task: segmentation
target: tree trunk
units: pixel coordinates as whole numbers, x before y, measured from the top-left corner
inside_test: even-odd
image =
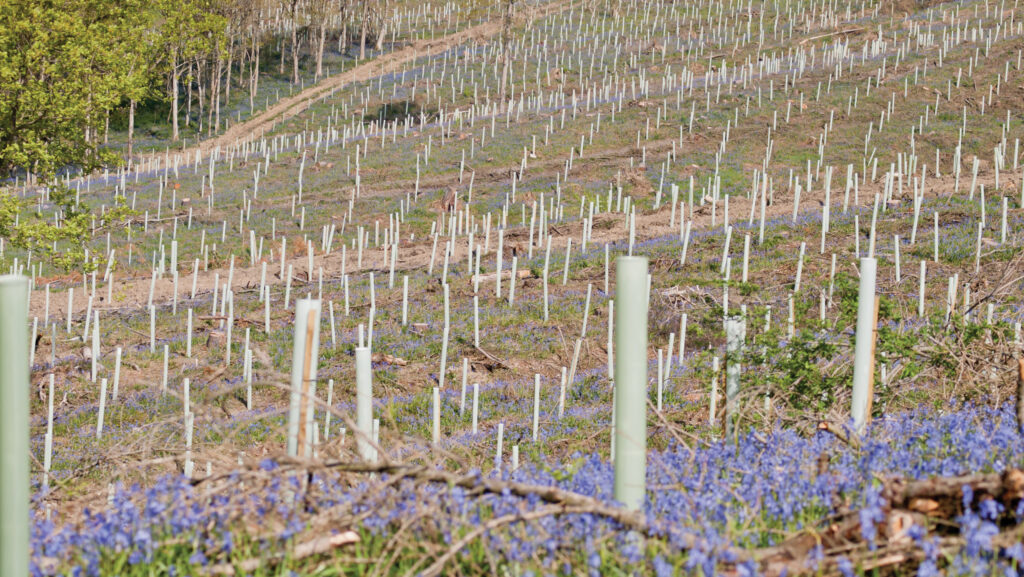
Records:
[[[279,38],[278,43],[279,51],[280,55],[279,64],[279,74],[283,75],[284,73],[285,52],[285,48],[283,38]]]
[[[320,27],[319,41],[317,53],[316,64],[315,80],[319,80],[323,73],[323,57],[325,48],[327,32],[327,26],[324,22]]]
[[[204,87],[202,72],[202,67],[197,61],[196,66],[196,87],[197,93],[198,115],[197,138],[202,134],[204,124],[203,124],[205,108],[205,100],[204,98],[206,85]]]
[[[259,47],[254,38],[254,57],[251,65],[250,86],[249,98],[250,102],[250,113],[254,113],[255,109],[254,100],[255,102],[255,96],[258,89],[258,81],[260,58]]]
[[[191,111],[193,91],[192,68],[192,64],[190,61],[189,66],[189,75],[188,73],[189,81],[186,87],[186,105],[185,126],[189,128],[191,121]]]
[[[178,141],[180,136],[179,129],[179,69],[176,61],[172,63],[171,97],[172,105],[172,141]]]
[[[348,22],[346,21],[342,24],[339,36],[339,40],[338,49],[343,55],[347,55],[349,51],[349,34],[348,36],[349,29]]]
[[[255,37],[251,41],[251,47],[249,51],[249,57],[248,61],[249,67],[248,91],[249,99],[250,113],[254,112],[255,90],[255,72],[258,60],[255,47]]]
[[[251,67],[251,60],[250,62],[251,55],[244,45],[244,39],[239,42],[240,52],[239,68],[238,71],[239,72],[237,80],[235,81],[240,87],[244,86],[246,71],[246,66],[247,62]]]
[[[132,162],[134,139],[134,131],[135,117],[136,101],[132,98],[129,105],[128,130],[127,155],[129,169],[130,169]]]
[[[218,79],[212,68],[210,78],[208,85],[209,91],[207,117],[206,123],[208,136],[211,136],[215,130],[214,123],[214,117],[216,89],[215,88]]]
[[[234,51],[234,42],[233,40],[229,43],[228,58],[226,70],[224,87],[225,95],[225,101],[229,103],[230,99],[231,81],[233,61]],[[218,107],[218,113],[219,111],[219,105]]]
[[[219,130],[221,121],[220,117],[221,107],[221,101],[222,99],[221,94],[225,85],[225,84],[230,85],[230,72],[228,72],[227,76],[223,78],[218,75],[215,103],[215,129]]]
[[[375,48],[379,53],[383,48],[386,36],[386,23],[382,16],[380,30],[378,31],[375,44]]]
[[[503,106],[505,105],[507,80],[509,75],[510,61],[510,51],[509,46],[511,39],[511,26],[512,20],[513,0],[506,0],[506,9],[503,16],[502,31],[502,69],[500,82],[499,99]]]
[[[92,113],[87,111],[84,132],[84,140],[86,144],[91,144],[94,138],[94,132],[92,129]],[[91,102],[92,100],[92,94],[90,90],[87,100],[87,110],[91,112],[92,108]]]
[[[207,122],[208,126],[208,134],[211,135],[219,130],[220,120],[219,108],[220,110],[220,100],[222,68],[222,61],[218,52],[215,63],[214,72],[210,80],[210,89],[208,118]]]
[[[293,23],[291,35],[292,37],[292,84],[299,84],[299,45],[297,25],[294,20],[295,12],[293,9]]]
[[[368,16],[368,0],[363,0],[363,7],[361,23],[360,55],[359,58],[361,60],[365,59],[366,42],[367,38]]]

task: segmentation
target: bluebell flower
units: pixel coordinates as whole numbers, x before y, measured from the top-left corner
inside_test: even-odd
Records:
[[[843,577],[855,577],[853,566],[849,559],[845,557],[840,557],[837,562],[837,566]]]
[[[917,577],[938,577],[940,574],[936,562],[931,559],[926,559],[918,566]]]
[[[740,577],[757,577],[758,573],[758,566],[753,560],[747,560],[737,565],[737,572]]]
[[[877,488],[869,487],[865,492],[864,500],[866,502],[859,512],[860,528],[862,537],[868,542],[869,547],[873,550],[876,546],[874,542],[877,535],[877,523],[884,521],[885,515],[883,508],[885,502]]]
[[[1004,557],[1011,560],[1019,566],[1021,562],[1024,562],[1024,544],[1017,542],[1012,545],[1004,549],[1002,553]]]
[[[674,573],[674,567],[669,563],[659,554],[654,556],[652,563],[656,577],[673,577]]]

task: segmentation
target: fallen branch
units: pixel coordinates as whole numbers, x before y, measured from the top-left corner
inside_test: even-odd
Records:
[[[490,353],[478,346],[473,347],[480,353],[488,359],[497,364],[506,368],[506,369],[513,370],[513,368],[507,363],[501,359]]]
[[[839,512],[773,546],[747,549],[736,547],[715,548],[727,567],[748,561],[756,563],[760,573],[770,577],[786,575],[838,575],[840,563],[844,558],[862,568],[893,568],[903,572],[924,559],[924,553],[909,535],[914,525],[936,531],[936,541],[942,556],[955,554],[965,543],[958,526],[947,521],[961,513],[963,489],[966,485],[973,491],[975,504],[987,499],[997,499],[1008,505],[1005,510],[1015,511],[1014,503],[1024,497],[1024,470],[1011,469],[1001,473],[966,475],[907,481],[898,477],[884,480],[882,490],[884,518],[876,524],[876,539],[871,542],[864,539],[859,511]],[[617,524],[621,529],[659,540],[672,532],[672,541],[682,549],[706,550],[711,546],[697,535],[674,533],[671,527],[650,523],[643,512],[624,509],[611,502],[551,486],[531,484],[484,476],[478,471],[467,473],[450,472],[428,464],[404,464],[387,461],[368,463],[336,460],[320,462],[283,457],[276,462],[286,470],[307,474],[317,469],[331,470],[344,473],[386,475],[385,486],[393,486],[404,481],[435,484],[466,489],[470,494],[511,495],[544,503],[533,509],[494,517],[469,530],[419,574],[434,576],[442,574],[445,567],[461,550],[490,531],[512,523],[565,514],[586,514],[604,518]],[[993,539],[1001,547],[1017,542],[1024,531],[1024,526],[1013,523]],[[330,550],[325,543],[314,541],[303,551],[312,555]],[[408,571],[415,574],[427,562],[425,558]],[[815,550],[824,553],[816,562],[809,562]]]
[[[486,493],[501,495],[507,492],[520,497],[536,497],[543,501],[559,505],[588,508],[588,512],[608,518],[628,528],[645,533],[649,530],[645,516],[641,513],[609,505],[597,499],[551,486],[535,485],[483,477],[478,473],[461,475],[420,465],[404,465],[385,462],[379,463],[359,463],[337,461],[324,463],[325,468],[352,473],[374,473],[405,477],[416,481],[438,483],[469,489],[480,489]]]
[[[886,484],[883,495],[894,509],[900,508],[934,517],[952,518],[962,513],[964,486],[970,487],[975,505],[983,500],[994,499],[1009,505],[1024,497],[1024,471],[1017,469],[1008,469],[1001,473],[978,474],[933,478],[909,482],[896,478],[889,480]],[[1011,505],[1007,510],[1015,510]]]
[[[301,560],[312,556],[324,554],[342,546],[359,542],[360,538],[355,532],[348,530],[337,534],[316,538],[310,541],[296,545],[291,555],[287,558],[291,560]],[[262,567],[275,565],[286,559],[285,554],[279,554],[266,558],[256,558],[248,559],[234,563],[222,563],[205,568],[204,575],[234,575],[252,572]]]
[[[260,321],[251,320],[239,317],[233,319],[235,325],[242,326],[242,327],[249,326],[263,327],[264,323]],[[195,319],[206,321],[221,321],[226,322],[229,318],[226,316],[212,315],[198,315]]]
[[[822,421],[817,425],[817,429],[831,434],[840,441],[847,445],[852,449],[857,450],[860,448],[860,441],[855,436],[851,435],[848,429],[827,421]]]

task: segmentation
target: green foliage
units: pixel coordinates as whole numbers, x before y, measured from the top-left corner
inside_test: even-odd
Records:
[[[153,3],[156,9],[152,15],[152,25],[157,27],[160,31],[157,48],[165,53],[170,60],[170,66],[180,66],[186,60],[208,51],[222,54],[226,47],[226,37],[227,19],[218,13],[218,3],[213,0],[163,0]]]
[[[194,0],[147,2],[140,0],[11,0],[0,3],[0,178],[20,169],[46,179],[60,169],[71,165],[87,172],[121,161],[117,152],[101,147],[102,132],[111,110],[155,97],[166,84],[165,78],[188,81],[180,75],[187,61],[201,54],[222,56],[226,46],[227,18],[217,12],[220,4],[212,0]]]
[[[111,153],[100,150],[98,134],[106,119],[105,112],[120,103],[131,74],[124,58],[131,47],[124,33],[135,25],[134,2],[111,2],[107,0],[9,0],[0,4],[0,176],[8,175],[16,166],[46,177],[65,165],[77,165],[88,171],[111,159]]]
[[[838,272],[834,278],[833,299],[838,303],[839,313],[839,317],[838,324],[847,324],[855,321],[857,312],[858,288],[857,283],[845,272]]]
[[[817,335],[811,330],[799,330],[790,341],[785,341],[781,329],[774,328],[770,331],[756,335],[749,354],[753,366],[770,366],[772,370],[762,373],[774,395],[782,394],[790,407],[799,410],[824,410],[834,402],[838,385],[844,382],[846,371],[832,375],[822,369],[820,363],[835,356],[838,351],[837,345]]]
[[[22,202],[7,191],[0,191],[0,237],[7,238],[11,246],[31,252],[39,258],[46,258],[55,266],[65,271],[81,268],[87,272],[95,268],[95,263],[86,261],[86,240],[93,236],[93,214],[82,205],[77,203],[74,191],[63,187],[56,187],[50,191],[50,199],[61,216],[58,225],[39,214],[29,211],[22,211]],[[96,233],[124,223],[135,213],[125,205],[124,200],[117,196],[116,206],[106,211],[96,227]]]

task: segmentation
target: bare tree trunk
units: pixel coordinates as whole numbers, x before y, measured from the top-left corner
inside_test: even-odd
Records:
[[[503,16],[502,31],[502,69],[500,83],[499,100],[505,106],[507,81],[508,80],[510,65],[510,50],[512,15],[514,0],[506,0],[506,9]]]
[[[279,65],[279,74],[283,75],[284,71],[285,53],[285,48],[283,38],[278,38],[278,44],[280,56]]]
[[[298,28],[297,16],[298,0],[292,0],[291,18],[292,62],[292,84],[299,84],[299,51]]]
[[[292,34],[292,84],[299,84],[299,48],[297,31],[293,27]]]
[[[321,24],[319,31],[319,39],[316,62],[315,80],[319,80],[323,73],[323,57],[325,48],[327,32],[327,27],[326,22]]]
[[[222,99],[221,94],[225,85],[225,84],[230,85],[230,73],[229,71],[226,77],[218,76],[215,103],[215,130],[219,130],[221,121],[220,117],[221,109],[221,101]]]
[[[186,86],[186,97],[185,126],[189,128],[191,121],[191,111],[193,96],[192,64],[190,61],[189,66],[189,74],[188,72],[189,81]]]
[[[379,53],[383,48],[386,36],[386,24],[383,17],[381,19],[381,25],[380,29],[377,34],[375,45],[375,48]]]
[[[127,155],[129,169],[131,167],[133,151],[134,139],[135,112],[136,108],[136,101],[132,98],[129,105],[128,130]]]
[[[346,4],[346,0],[342,0],[340,7],[338,40],[337,49],[342,55],[346,55],[348,51],[348,28],[349,22]]]
[[[220,122],[220,96],[222,84],[222,62],[219,52],[215,62],[215,71],[210,81],[210,96],[209,103],[210,109],[208,113],[208,134],[212,134],[219,130]]]
[[[197,136],[202,133],[204,124],[205,100],[205,91],[206,87],[203,82],[203,68],[197,61],[196,66],[196,82],[195,82],[197,89],[198,119]]]
[[[258,82],[260,59],[260,53],[259,46],[254,40],[254,54],[253,61],[251,65],[250,86],[250,91],[249,95],[250,103],[250,110],[255,111],[254,101],[256,93],[258,89]]]
[[[207,115],[207,119],[206,123],[208,136],[212,135],[213,131],[215,130],[214,125],[214,111],[215,107],[214,103],[216,92],[215,88],[217,80],[217,76],[211,68],[211,73],[209,83],[209,93]]]
[[[225,91],[225,101],[230,101],[231,80],[234,51],[234,40],[232,39],[229,43],[228,58],[226,70],[224,89]],[[218,111],[219,113],[219,106]]]
[[[368,23],[368,0],[363,0],[363,7],[361,23],[360,55],[359,58],[361,60],[365,59],[365,55]]]
[[[172,141],[178,141],[180,137],[179,126],[179,80],[180,76],[177,62],[175,60],[172,64],[171,96],[172,106]]]
[[[251,57],[251,55],[244,45],[244,36],[239,42],[240,52],[239,57],[240,55],[238,74],[237,80],[235,81],[240,87],[244,86],[245,78],[245,71],[247,62]],[[249,63],[251,67],[251,60]]]

